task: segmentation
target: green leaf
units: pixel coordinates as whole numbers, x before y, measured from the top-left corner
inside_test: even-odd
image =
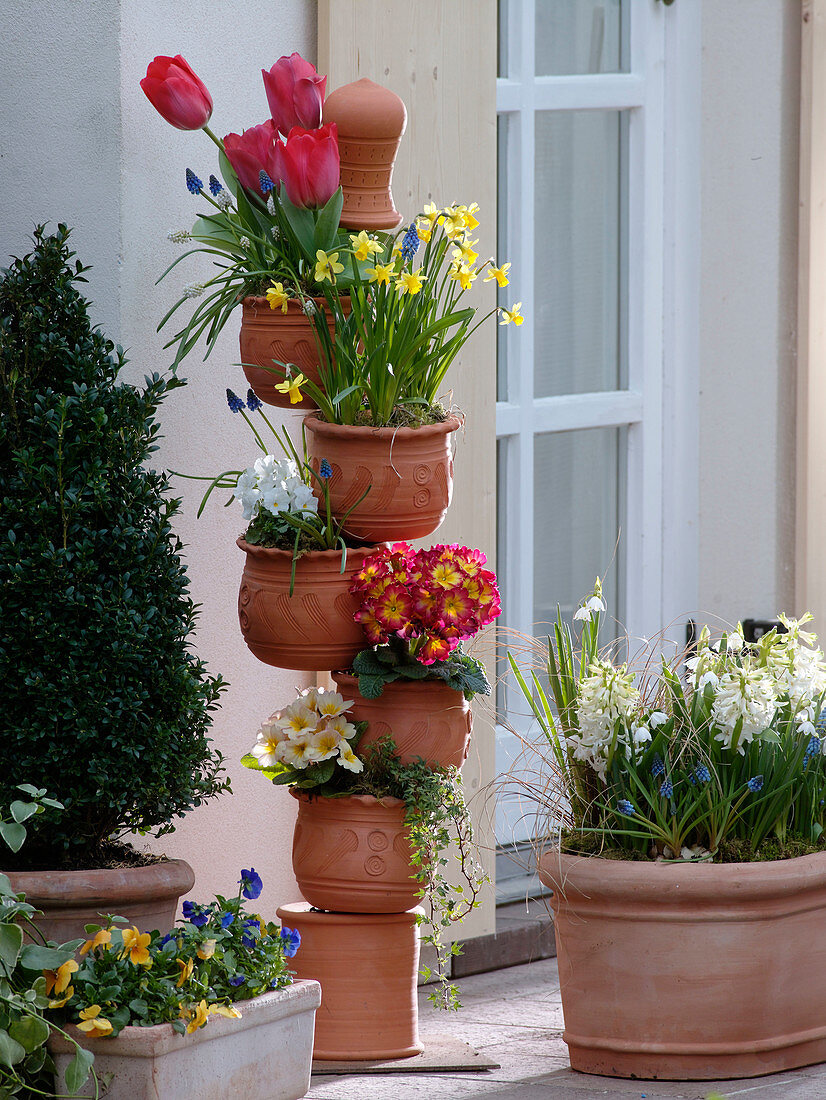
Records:
[[[322,249],[326,252],[331,251],[336,241],[336,237],[343,205],[343,192],[340,186],[320,211],[315,225],[314,242],[317,249]]]
[[[18,924],[2,923],[0,927],[0,959],[9,971],[14,968],[20,956],[23,942],[23,932]]]
[[[27,833],[25,828],[22,824],[0,821],[0,835],[12,852],[18,852],[22,846],[26,838]]]
[[[10,806],[10,811],[15,822],[21,823],[39,812],[39,807],[37,803],[31,802],[13,801]]]
[[[11,1038],[7,1031],[0,1029],[0,1066],[6,1066],[11,1067],[22,1061],[26,1054],[25,1048],[15,1040]]]
[[[90,1052],[78,1047],[74,1057],[67,1066],[64,1076],[66,1090],[71,1095],[76,1095],[83,1086],[88,1078],[95,1056]]]
[[[363,675],[359,675],[359,691],[363,698],[368,699],[372,699],[379,698],[382,694],[385,683],[392,679],[396,679],[396,676],[389,677],[384,675],[379,676]]]
[[[9,1030],[10,1036],[24,1047],[27,1052],[31,1052],[45,1043],[49,1036],[50,1030],[48,1023],[39,1016],[31,1015],[13,1022]]]
[[[279,202],[288,224],[301,248],[309,262],[315,262],[315,223],[311,211],[297,207],[289,200],[283,187]]]
[[[79,938],[57,947],[48,947],[35,944],[26,944],[20,953],[20,965],[29,970],[40,971],[47,969],[55,970],[65,962],[72,958],[76,950],[83,944],[84,940]]]

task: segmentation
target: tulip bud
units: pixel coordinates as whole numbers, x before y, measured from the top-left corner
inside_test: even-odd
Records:
[[[272,118],[278,130],[286,137],[295,126],[312,130],[320,126],[327,78],[319,76],[313,65],[305,60],[297,52],[289,56],[283,56],[267,71],[261,70]]]
[[[266,122],[243,131],[240,135],[232,133],[224,137],[224,151],[242,186],[246,189],[261,196],[260,177],[262,170],[272,181],[278,181],[280,177],[280,143],[276,129],[271,119]]]
[[[174,57],[158,56],[149,64],[145,78],[140,81],[140,85],[152,104],[165,120],[180,130],[197,130],[205,126],[211,117],[213,104],[209,91],[180,54]]]
[[[340,166],[337,135],[337,125],[333,123],[314,130],[304,130],[297,127],[291,130],[281,152],[281,177],[288,197],[295,206],[317,208],[323,207],[339,187],[340,179]]]

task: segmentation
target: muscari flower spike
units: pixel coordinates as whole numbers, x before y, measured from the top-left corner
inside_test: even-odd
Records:
[[[263,403],[254,392],[251,388],[247,391],[246,404],[250,412],[255,412],[262,408]]]
[[[651,775],[656,778],[664,774],[665,770],[661,757],[659,755],[655,755],[651,768]]]
[[[635,814],[635,809],[632,803],[625,799],[620,799],[617,804],[617,807],[620,813],[629,816]]]
[[[754,793],[759,792],[762,788],[764,780],[762,775],[757,775],[749,780],[747,783],[748,790]]]
[[[327,479],[332,476],[332,467],[326,458],[322,458],[319,467],[319,476],[322,478]]]
[[[227,387],[226,392],[227,403],[230,409],[234,413],[239,412],[245,408],[245,402],[236,394]]]
[[[401,253],[403,262],[407,262],[413,258],[417,252],[419,247],[419,237],[417,232],[415,223],[412,223],[406,232],[402,240]]]
[[[209,190],[213,197],[217,196],[223,189],[223,186],[220,180],[212,173],[209,178]]]
[[[197,177],[191,169],[187,168],[186,171],[186,185],[188,190],[194,195],[199,194],[203,187],[202,181]]]
[[[259,186],[263,194],[267,195],[273,190],[275,185],[267,173],[262,169],[259,173]]]
[[[662,797],[669,798],[673,795],[673,784],[670,779],[665,779],[660,787],[659,792]]]
[[[689,780],[692,785],[696,785],[698,783],[706,783],[710,781],[711,777],[709,769],[704,765],[697,765],[689,776]]]

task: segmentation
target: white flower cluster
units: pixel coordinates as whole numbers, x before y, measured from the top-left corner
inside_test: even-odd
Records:
[[[356,726],[346,720],[345,713],[353,704],[335,692],[326,692],[320,688],[309,688],[284,710],[273,714],[260,728],[252,753],[262,767],[272,767],[281,762],[301,770],[311,764],[334,758],[337,764],[350,771],[357,773],[363,771],[363,763],[353,752],[350,741],[356,734]]]
[[[633,685],[634,675],[628,672],[626,666],[616,667],[609,662],[597,659],[591,662],[588,674],[580,680],[578,693],[577,712],[579,731],[568,736],[568,743],[575,759],[589,763],[603,780],[610,759],[617,721],[621,720],[627,724],[639,701],[639,693]]]
[[[304,512],[317,513],[318,503],[309,486],[301,479],[297,465],[293,460],[279,459],[269,454],[258,459],[253,466],[246,469],[237,480],[234,497],[242,503],[244,520],[251,520],[262,508],[276,515],[281,511],[296,513]]]
[[[771,725],[777,704],[776,683],[768,671],[758,668],[744,666],[733,666],[719,678],[712,709],[712,720],[717,729],[714,737],[728,749],[732,749],[736,735],[736,751],[742,755],[745,751],[745,746],[767,729]]]

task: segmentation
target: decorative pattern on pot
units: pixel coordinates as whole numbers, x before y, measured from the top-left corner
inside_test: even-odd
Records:
[[[402,913],[418,904],[420,885],[412,876],[411,851],[404,829],[405,803],[397,798],[377,799],[370,795],[329,798],[291,789],[300,804],[293,842],[293,868],[301,894],[314,907],[325,910],[354,913]]]
[[[299,978],[313,978],[322,984],[322,1003],[316,1014],[313,1056],[315,1060],[386,1060],[414,1056],[424,1049],[418,1034],[417,978],[419,950],[417,919],[424,915],[421,908],[398,914],[355,914],[315,911],[308,904],[292,903],[277,909],[278,918],[301,934],[301,949],[291,963]],[[354,960],[358,960],[359,978],[354,978]]]
[[[551,888],[565,1030],[572,1069],[587,1073],[647,1079],[708,1080],[762,1075],[826,1061],[826,986],[822,980],[826,951],[821,932],[826,914],[826,852],[780,861],[728,864],[688,862],[639,862],[572,856],[549,850],[540,858],[540,879]]]
[[[430,767],[455,766],[460,769],[468,755],[472,730],[472,709],[462,692],[453,689],[441,680],[399,680],[385,685],[381,695],[374,699],[365,699],[358,691],[358,678],[339,672],[334,675],[338,691],[347,699],[355,700],[347,716],[352,722],[367,721],[368,727],[360,739],[358,753],[362,755],[365,748],[389,733],[393,737],[399,758],[406,764],[421,756]]]
[[[392,170],[407,120],[406,107],[398,95],[366,78],[363,78],[334,90],[327,98],[323,108],[323,122],[337,124],[341,183],[344,197],[340,226],[359,230],[393,230],[402,223],[402,216],[395,208],[391,192]]]
[[[348,550],[345,569],[342,574],[340,550],[308,552],[296,564],[294,593],[290,596],[292,552],[251,545],[240,537],[236,544],[247,554],[238,599],[239,622],[246,643],[258,660],[276,667],[308,671],[328,671],[347,667],[365,643],[363,629],[352,619],[359,602],[348,590],[354,576],[374,546]]]
[[[319,358],[313,319],[307,316],[296,299],[288,300],[286,314],[279,309],[272,310],[266,297],[249,296],[243,299],[240,345],[241,362],[246,378],[256,395],[265,403],[282,408],[295,408],[287,394],[277,391],[275,385],[284,381],[283,369],[277,367],[273,372],[273,360],[295,364],[295,371],[320,386],[318,362]],[[308,395],[304,395],[299,407],[302,412],[316,407]],[[318,309],[324,306],[324,298],[312,299]],[[328,325],[333,332],[332,318],[328,317]]]
[[[308,451],[312,466],[318,471],[322,459],[326,459],[333,472],[328,482],[332,512],[336,516],[343,516],[369,486],[370,491],[348,517],[346,527],[349,534],[361,540],[375,542],[407,540],[425,537],[435,531],[444,519],[452,496],[453,478],[452,434],[460,427],[459,417],[452,416],[442,423],[416,427],[371,427],[330,424],[311,414],[304,421],[308,436]]]

